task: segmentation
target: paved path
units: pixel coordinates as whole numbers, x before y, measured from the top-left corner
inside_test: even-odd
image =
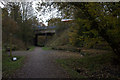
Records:
[[[68,78],[68,75],[66,71],[61,67],[54,62],[55,61],[54,58],[50,57],[49,55],[53,54],[54,51],[49,51],[49,50],[47,51],[43,50],[39,47],[36,47],[35,50],[30,52],[31,51],[19,51],[21,52],[17,51],[12,54],[15,55],[26,55],[26,59],[23,66],[20,70],[18,70],[14,76],[16,78]]]

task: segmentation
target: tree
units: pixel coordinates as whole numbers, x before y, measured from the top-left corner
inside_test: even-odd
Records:
[[[104,38],[109,44],[115,53],[120,56],[120,26],[119,28],[120,24],[119,25],[120,17],[120,3],[87,3],[89,2],[83,3],[78,3],[74,2],[70,3],[69,2],[67,3],[54,3],[57,4],[59,6],[60,10],[67,10],[64,8],[68,6],[66,5],[70,5],[75,7],[71,7],[67,9],[70,10],[71,10],[71,8],[76,12],[74,12],[75,20],[78,22],[79,26],[81,25],[79,21],[80,19],[87,20],[90,24],[89,32],[91,30],[96,30],[100,36]],[[74,9],[75,8],[77,9]]]
[[[120,3],[70,3],[73,5],[81,9],[80,10],[78,13],[78,14],[82,14],[83,15],[85,19],[89,20],[91,24],[91,29],[96,29],[101,36],[107,41],[112,48],[115,53],[120,56],[120,30],[119,23],[118,23],[120,19],[119,18],[120,14],[119,16],[120,10],[119,12],[120,8]],[[82,16],[78,15],[77,16],[78,18],[76,19],[82,18]]]
[[[10,39],[10,34],[13,34],[12,38],[14,35],[14,38],[18,30],[18,26],[16,22],[8,16],[8,10],[5,8],[4,7],[2,11],[3,11],[2,15],[3,13],[2,18],[2,34],[3,36],[2,40],[3,42],[3,46],[8,46]]]
[[[33,30],[35,29],[32,27],[36,27],[33,25],[37,24],[38,21],[37,21],[35,16],[33,15],[32,8],[32,3],[26,3],[16,2],[12,3],[14,2],[11,2],[7,3],[3,10],[3,33],[4,37],[3,38],[4,43],[7,43],[9,39],[9,35],[10,33],[14,34],[12,36],[16,41],[20,41],[21,43],[24,42],[24,43],[26,47],[26,48],[33,43],[34,34]],[[7,23],[6,21],[7,19]]]

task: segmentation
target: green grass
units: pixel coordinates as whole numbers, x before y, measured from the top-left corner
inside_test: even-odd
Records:
[[[103,75],[105,74],[105,75],[109,73],[105,72],[104,73],[104,69],[103,72],[102,69],[107,68],[105,67],[110,68],[111,73],[112,71],[112,69],[116,69],[117,73],[116,71],[115,73],[116,73],[120,74],[119,73],[117,70],[118,70],[120,69],[116,68],[111,64],[113,60],[113,54],[100,54],[102,55],[90,56],[86,56],[82,58],[77,58],[61,59],[57,59],[56,62],[58,63],[67,70],[70,75],[70,77],[75,78],[84,78],[91,77],[93,75],[98,78],[97,76],[102,74],[100,72],[101,70]],[[113,74],[109,75],[109,77],[115,78],[119,76],[115,75],[111,75]],[[78,73],[80,72],[77,72],[77,69],[79,69],[83,72]],[[104,79],[104,76],[103,77]]]
[[[25,58],[24,56],[14,56],[17,57],[18,60],[16,61],[12,61],[10,57],[6,54],[4,52],[2,59],[2,71],[3,77],[8,77],[12,76],[13,73],[22,66],[23,62]]]
[[[31,46],[29,50],[29,51],[33,51],[35,48],[35,46]]]
[[[42,47],[43,50],[51,50],[53,48],[49,47]]]
[[[85,76],[79,75],[79,73],[74,70],[69,66],[65,63],[69,63],[71,66],[72,64],[71,65],[69,61],[65,61],[64,59],[57,59],[56,62],[59,63],[69,74],[71,79],[72,78],[87,78]]]

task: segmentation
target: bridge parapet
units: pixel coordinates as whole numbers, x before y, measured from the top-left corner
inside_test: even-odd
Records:
[[[44,34],[49,33],[55,33],[55,30],[35,30],[35,34],[40,34],[40,33]]]
[[[55,30],[44,30],[46,31],[41,31],[41,33],[55,33]]]

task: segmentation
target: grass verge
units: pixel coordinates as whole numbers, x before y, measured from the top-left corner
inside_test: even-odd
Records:
[[[14,72],[22,66],[23,62],[23,60],[26,58],[23,56],[14,56],[17,57],[18,60],[16,61],[12,61],[10,57],[8,56],[10,55],[4,54],[3,53],[2,62],[2,74],[4,78],[6,78],[12,76]]]
[[[35,48],[35,46],[31,46],[29,50],[29,51],[33,51]]]
[[[114,57],[113,56],[115,55],[111,54],[98,54],[100,55],[92,56],[86,56],[82,58],[77,58],[61,59],[57,59],[56,62],[60,64],[60,65],[66,69],[69,74],[71,78],[87,78],[91,77],[98,78],[120,78],[120,74],[119,69],[120,65],[113,64],[113,59]]]
[[[43,50],[51,50],[53,48],[49,47],[42,47]]]

